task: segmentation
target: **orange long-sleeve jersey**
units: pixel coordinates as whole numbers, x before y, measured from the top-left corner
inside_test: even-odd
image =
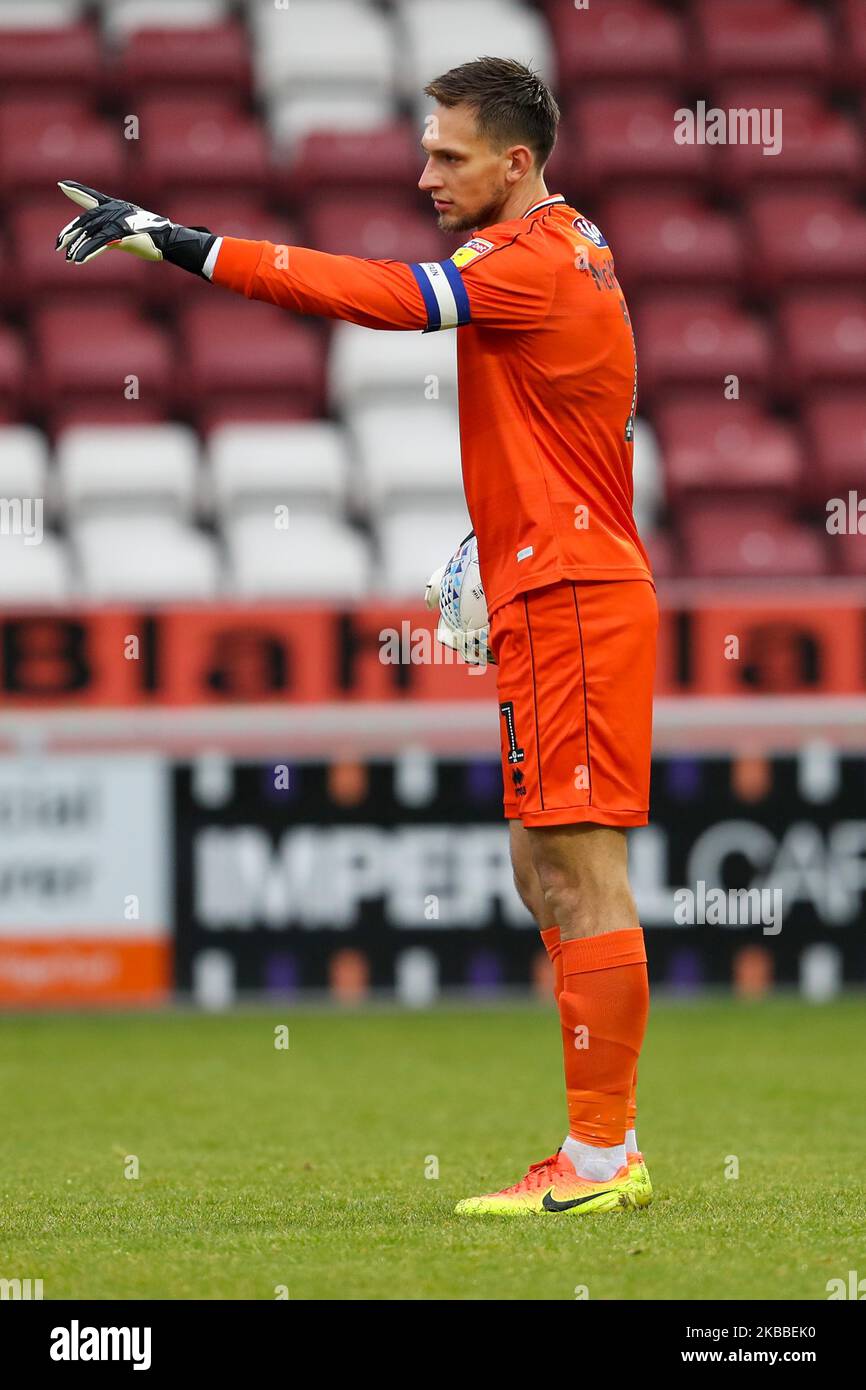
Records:
[[[456,327],[461,455],[467,505],[477,538],[481,572],[490,613],[519,593],[566,578],[583,580],[651,578],[649,563],[634,522],[632,468],[636,383],[634,340],[624,297],[615,276],[611,252],[598,228],[556,195],[531,208],[523,217],[480,230],[446,262],[414,264],[362,259],[227,237],[216,242],[205,270],[215,284],[304,313],[344,319],[373,328],[432,331]]]

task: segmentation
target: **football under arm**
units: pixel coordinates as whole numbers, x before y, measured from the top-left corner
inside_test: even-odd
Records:
[[[372,328],[422,331],[431,328],[430,303],[423,286],[424,279],[438,271],[438,265],[424,268],[392,260],[367,260],[350,256],[333,255],[308,248],[221,236],[212,248],[203,272],[213,283],[251,298],[265,301],[302,313],[346,320]],[[437,326],[452,326],[444,321]]]

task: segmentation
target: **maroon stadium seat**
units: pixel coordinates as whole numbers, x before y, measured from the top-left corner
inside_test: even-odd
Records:
[[[595,95],[579,98],[563,120],[560,141],[562,158],[569,161],[570,187],[591,192],[601,189],[613,193],[636,179],[646,182],[661,179],[679,181],[687,192],[709,172],[708,147],[697,143],[678,145],[674,138],[675,129],[674,114],[680,103],[671,95],[624,93]]]
[[[845,496],[849,489],[858,489],[863,495],[866,478],[866,386],[845,392],[827,392],[809,399],[803,411],[803,422],[809,446],[809,467],[806,479],[807,492],[813,501],[824,504],[830,496]]]
[[[831,565],[834,571],[846,576],[859,577],[866,577],[866,535],[859,532],[828,536],[828,545]]]
[[[785,385],[792,395],[813,386],[833,383],[847,386],[858,384],[861,390],[866,390],[866,293],[856,296],[838,291],[826,292],[794,293],[781,306],[778,317],[781,340],[781,359]]]
[[[354,131],[312,131],[300,140],[290,165],[280,167],[276,177],[281,190],[292,200],[306,200],[319,189],[329,193],[334,190],[392,192],[406,200],[407,190],[414,189],[421,174],[425,160],[417,130],[408,123],[395,122],[372,130]]]
[[[860,175],[863,152],[863,138],[854,121],[846,114],[833,109],[819,95],[751,83],[732,85],[718,91],[714,105],[726,111],[731,109],[782,110],[782,143],[779,153],[764,155],[760,143],[734,143],[717,147],[714,152],[720,184],[730,192],[738,195],[756,183],[799,180],[812,186],[833,184],[837,192],[840,180],[856,186]]]
[[[59,179],[72,177],[97,188],[111,191],[122,186],[125,163],[124,144],[117,121],[97,118],[88,111],[84,103],[52,98],[3,101],[0,108],[0,195],[10,202],[13,190],[17,200],[25,190],[36,189],[43,195]],[[61,195],[59,226],[63,224],[67,204]]]
[[[735,577],[747,579],[786,577],[816,577],[826,573],[829,567],[824,532],[791,521],[779,519],[776,509],[756,507],[745,504],[736,509],[723,505],[704,504],[691,510],[681,518],[681,528],[691,576],[703,578]]]
[[[866,212],[843,196],[816,196],[803,191],[786,190],[763,192],[753,196],[747,209],[752,233],[750,267],[757,285],[773,289],[793,283],[806,284],[818,279],[822,285],[830,282],[849,281],[853,287],[866,285]]]
[[[19,305],[38,304],[39,295],[50,296],[48,302],[58,294],[78,295],[91,301],[101,293],[125,296],[126,303],[139,302],[144,298],[148,284],[153,278],[152,269],[132,255],[107,251],[82,268],[70,265],[63,254],[55,250],[56,236],[61,227],[77,214],[75,206],[56,189],[54,195],[24,204],[10,212],[11,252],[6,263],[10,293]]]
[[[130,402],[107,399],[100,395],[84,397],[80,400],[71,399],[68,404],[52,403],[47,423],[52,435],[56,437],[67,429],[78,425],[137,426],[164,423],[175,418],[174,409],[170,404],[158,405],[146,400]]]
[[[803,455],[798,433],[794,427],[776,419],[744,401],[719,401],[714,405],[683,401],[664,405],[655,418],[664,461],[667,495],[672,506],[677,507],[686,499],[709,495],[776,505],[777,514],[792,510],[803,471]]]
[[[629,194],[614,195],[603,207],[599,223],[614,254],[617,276],[626,294],[646,283],[695,286],[738,284],[742,272],[744,253],[742,232],[736,219],[729,214],[705,207],[697,197],[655,195],[651,193],[641,198],[637,217],[635,199]]]
[[[222,98],[245,99],[249,94],[251,82],[251,65],[247,35],[239,23],[231,21],[222,24],[192,28],[179,27],[135,29],[129,36],[110,73],[112,84],[121,96],[136,103],[153,96],[196,92],[203,97],[217,91]]]
[[[676,577],[679,567],[677,561],[678,548],[673,539],[667,532],[653,531],[641,536],[650,561],[652,572],[656,579],[664,579]]]
[[[832,32],[817,9],[796,0],[695,0],[693,11],[699,42],[698,65],[702,80],[713,82],[733,76],[769,78],[781,76],[806,80],[830,75],[833,59]]]
[[[154,98],[141,104],[141,137],[135,172],[141,188],[140,199],[155,207],[181,190],[206,187],[228,193],[234,189],[261,190],[269,178],[269,158],[265,131],[257,121],[242,112],[229,101],[210,99]]]
[[[344,194],[316,197],[307,214],[304,244],[332,254],[348,254],[366,258],[393,259],[413,262],[441,260],[453,254],[456,243],[454,236],[446,239],[438,229],[434,211],[424,212],[406,205],[406,199],[386,198],[375,196],[345,198]]]
[[[660,393],[702,387],[714,389],[720,399],[726,377],[733,373],[739,377],[740,397],[759,402],[774,367],[771,334],[765,322],[746,313],[725,296],[672,294],[643,298],[634,319],[638,351],[639,399],[643,401]]]
[[[25,345],[20,335],[12,328],[0,323],[0,411],[6,420],[19,420],[25,412],[24,392],[26,377],[26,362]]]
[[[179,318],[185,367],[184,390],[192,408],[202,416],[229,403],[260,407],[322,412],[324,395],[324,339],[317,329],[293,315],[284,313],[269,305],[256,305],[227,295],[184,309]]]
[[[97,99],[103,74],[102,47],[96,30],[90,23],[76,23],[66,26],[25,29],[19,30],[3,28],[0,46],[0,89],[6,98],[21,95],[63,97],[93,102]]]
[[[680,79],[687,64],[686,37],[681,19],[668,8],[643,0],[608,0],[580,11],[560,0],[549,0],[545,7],[551,26],[557,58],[559,88],[564,91],[573,83],[587,84],[601,80],[614,82],[648,78]]]
[[[854,90],[861,91],[866,87],[866,0],[837,0],[841,24],[840,42],[836,54],[837,70]]]
[[[288,402],[276,397],[259,398],[238,396],[234,398],[201,404],[197,408],[195,414],[196,427],[204,436],[226,424],[251,423],[273,423],[284,424],[317,419],[320,413],[316,403],[312,401],[305,403],[300,401]]]
[[[56,423],[56,413],[72,405],[115,406],[122,411],[126,381],[130,375],[138,376],[140,398],[149,406],[160,408],[173,399],[175,368],[173,346],[165,332],[127,308],[95,307],[66,303],[38,310],[33,317],[33,338],[36,349],[36,369],[33,375],[32,397],[36,407],[46,412],[50,421]],[[134,403],[128,403],[130,416],[135,413]]]

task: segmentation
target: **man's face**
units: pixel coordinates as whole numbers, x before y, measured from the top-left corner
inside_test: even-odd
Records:
[[[484,139],[477,134],[474,108],[463,104],[448,109],[437,104],[434,114],[427,119],[427,128],[420,145],[429,157],[417,187],[432,197],[441,231],[462,232],[494,223],[512,185],[505,176],[512,162],[507,151],[497,151]]]

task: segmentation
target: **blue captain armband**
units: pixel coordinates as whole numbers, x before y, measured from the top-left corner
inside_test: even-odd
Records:
[[[423,296],[427,314],[427,332],[459,327],[472,321],[469,298],[459,270],[451,259],[442,262],[416,263],[410,266]]]

